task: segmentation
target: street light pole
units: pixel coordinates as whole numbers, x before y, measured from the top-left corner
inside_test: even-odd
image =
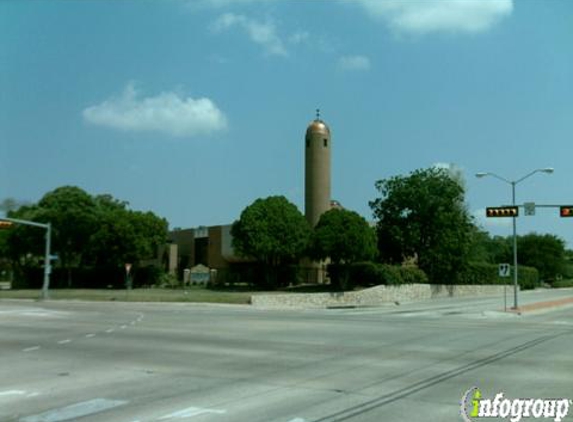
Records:
[[[514,270],[513,273],[514,295],[514,309],[517,310],[518,308],[518,272],[517,249],[517,230],[516,226],[517,220],[517,216],[512,216],[513,224],[513,266]],[[512,206],[516,206],[516,196],[515,189],[517,183],[514,181],[511,182],[512,188]]]
[[[512,189],[512,206],[516,207],[516,185],[536,173],[540,172],[550,174],[554,172],[553,168],[547,167],[549,168],[543,168],[537,169],[516,180],[511,181],[494,173],[486,172],[482,172],[476,173],[476,177],[480,178],[488,176],[491,176],[511,185]],[[513,273],[514,295],[514,304],[513,309],[518,309],[518,273],[517,250],[517,237],[516,216],[513,217],[513,263],[514,269]]]

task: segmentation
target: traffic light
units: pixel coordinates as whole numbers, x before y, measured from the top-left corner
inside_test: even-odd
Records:
[[[573,217],[573,205],[571,206],[560,206],[560,217]]]
[[[503,207],[486,207],[486,217],[517,217],[519,214],[519,208],[516,206],[507,206]]]
[[[10,221],[6,221],[2,220],[1,222],[0,220],[0,229],[8,229],[12,227],[13,225],[14,224]]]

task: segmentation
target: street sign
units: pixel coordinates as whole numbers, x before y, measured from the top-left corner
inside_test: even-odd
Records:
[[[533,202],[526,202],[528,203],[524,203],[524,215],[527,216],[534,216],[535,214],[535,203]]]
[[[499,264],[499,268],[498,266],[499,272],[499,277],[506,278],[510,277],[511,273],[511,268],[510,264],[506,263]]]

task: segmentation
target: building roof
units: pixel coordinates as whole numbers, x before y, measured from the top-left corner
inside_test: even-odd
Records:
[[[325,122],[319,119],[315,119],[308,125],[306,133],[308,137],[311,133],[322,133],[327,135],[330,136],[330,130],[328,127]]]

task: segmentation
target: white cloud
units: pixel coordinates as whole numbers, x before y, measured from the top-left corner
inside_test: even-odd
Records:
[[[119,97],[113,97],[99,104],[85,108],[82,113],[84,120],[92,124],[127,131],[150,131],[161,132],[179,137],[209,134],[226,129],[227,125],[227,120],[225,116],[209,98],[194,99],[190,97],[184,98],[173,92],[163,92],[154,97],[139,98],[138,93],[133,83],[129,83]]]
[[[399,32],[422,34],[434,32],[455,32],[476,33],[488,30],[501,19],[511,14],[513,10],[513,0],[343,0],[348,3],[361,5],[369,15],[386,21],[391,28]]]
[[[287,56],[288,54],[283,42],[277,33],[275,25],[270,21],[262,22],[255,20],[241,14],[225,13],[220,16],[212,25],[212,29],[217,32],[228,30],[234,27],[238,27],[245,31],[251,40],[255,43],[263,47],[267,54],[281,56]]]
[[[290,43],[295,44],[300,44],[308,41],[310,37],[310,33],[306,31],[298,31],[294,33],[288,39]]]
[[[348,71],[365,71],[370,69],[370,61],[368,57],[361,55],[353,55],[351,56],[344,56],[339,58],[338,65],[340,69]]]

